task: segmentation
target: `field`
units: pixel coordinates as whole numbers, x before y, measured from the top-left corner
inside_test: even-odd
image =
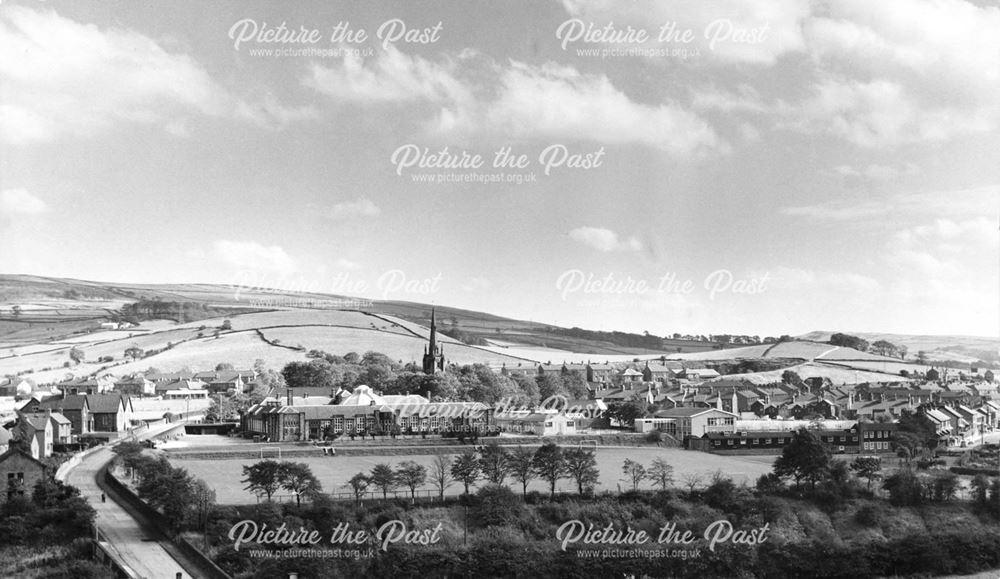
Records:
[[[847,365],[815,363],[806,363],[778,370],[756,373],[727,375],[722,378],[728,380],[744,379],[756,384],[780,383],[783,372],[790,370],[797,373],[801,379],[806,379],[816,377],[829,379],[834,385],[845,384],[855,384],[877,382],[905,382],[909,379],[897,375],[861,370],[855,370]]]
[[[264,329],[262,331],[268,340],[278,340],[285,345],[301,345],[308,349],[320,349],[331,353],[342,354],[353,351],[361,354],[372,350],[386,354],[391,359],[403,362],[420,362],[427,344],[426,340],[407,334],[360,329],[305,326],[307,327]],[[447,361],[460,364],[483,363],[502,363],[515,364],[522,360],[457,343],[446,343],[444,347],[444,355]]]
[[[722,456],[683,450],[626,447],[628,448],[599,448],[597,454],[600,483],[596,490],[626,490],[632,486],[620,469],[625,458],[635,460],[648,466],[654,458],[663,457],[674,467],[675,484],[681,485],[686,474],[700,475],[706,480],[719,469],[738,483],[746,481],[751,485],[761,475],[770,472],[774,456]],[[412,460],[429,468],[434,459],[434,455],[406,455],[402,456],[379,456],[295,457],[294,461],[308,464],[321,483],[325,492],[347,493],[349,489],[344,486],[349,478],[359,472],[368,472],[377,463],[387,463],[394,467],[401,461]],[[252,464],[259,459],[201,460],[171,459],[171,463],[206,481],[216,491],[219,504],[242,504],[256,502],[254,495],[244,490],[241,482],[243,466]],[[557,484],[557,491],[576,491],[572,481],[564,479]],[[548,492],[547,483],[536,480],[529,484],[529,490]],[[447,494],[461,494],[461,485],[455,484],[447,490]],[[644,481],[640,488],[652,488],[649,481]],[[508,482],[511,487],[520,490],[518,483]],[[429,491],[434,488],[430,483],[421,489]],[[195,437],[187,436],[185,442]]]
[[[155,356],[116,366],[107,371],[112,374],[121,375],[143,371],[150,367],[155,367],[164,371],[177,370],[186,367],[194,371],[209,370],[222,362],[228,362],[239,368],[250,368],[257,359],[264,359],[270,367],[279,369],[289,362],[305,360],[304,353],[270,345],[262,341],[255,332],[248,331],[221,335],[218,339],[210,337],[185,342]]]

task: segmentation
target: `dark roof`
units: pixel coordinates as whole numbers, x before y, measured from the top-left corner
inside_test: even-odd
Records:
[[[86,395],[73,394],[62,397],[54,397],[44,400],[39,403],[38,408],[42,409],[63,410],[81,410],[85,408],[90,409],[88,398]]]
[[[87,399],[90,410],[94,413],[116,413],[121,409],[124,398],[124,403],[128,403],[128,398],[123,397],[120,393],[107,393],[109,394],[92,395],[88,395]]]
[[[18,454],[32,462],[37,464],[44,470],[47,468],[45,464],[35,458],[23,450],[15,447],[0,455],[0,465],[13,455]]]

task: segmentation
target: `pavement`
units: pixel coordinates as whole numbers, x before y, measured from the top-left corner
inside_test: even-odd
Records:
[[[72,468],[67,475],[67,483],[80,489],[81,494],[97,512],[96,522],[102,538],[121,562],[128,566],[136,577],[147,579],[174,579],[179,576],[185,579],[198,577],[186,569],[158,542],[149,536],[140,523],[123,508],[109,498],[105,503],[101,499],[102,490],[96,484],[98,473],[114,456],[110,447],[104,447],[84,457],[80,464]],[[153,427],[139,435],[139,439],[150,438],[177,426],[177,424]]]

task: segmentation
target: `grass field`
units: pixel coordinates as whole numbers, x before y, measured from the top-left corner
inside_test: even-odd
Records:
[[[632,486],[621,470],[624,459],[629,458],[648,466],[655,458],[663,457],[673,466],[676,484],[680,485],[684,476],[689,474],[700,475],[707,481],[713,473],[720,470],[738,483],[746,481],[750,485],[760,476],[770,471],[775,456],[722,456],[676,449],[636,448],[599,448],[597,454],[600,483],[596,490],[626,490]],[[403,456],[376,456],[298,457],[292,460],[308,464],[321,483],[325,492],[345,493],[350,491],[344,486],[350,477],[359,472],[368,472],[377,463],[387,463],[394,467],[401,461],[412,460],[429,468],[434,459],[434,455],[407,455]],[[256,502],[254,495],[244,490],[241,482],[243,466],[252,464],[260,459],[206,460],[186,460],[171,459],[171,463],[206,481],[216,491],[219,504],[242,504]],[[557,483],[557,490],[576,491],[572,480],[565,479]],[[548,492],[547,483],[537,480],[528,485],[529,490]],[[461,494],[462,488],[456,483],[448,490],[448,494]],[[640,488],[652,488],[650,481],[644,481]],[[508,481],[508,485],[519,490],[519,483]],[[427,484],[422,489],[433,490],[433,485]]]
[[[341,355],[351,351],[363,354],[368,351],[377,351],[383,353],[392,359],[403,362],[419,362],[422,358],[427,342],[408,333],[404,334],[371,330],[343,328],[319,327],[276,328],[261,330],[269,340],[279,339],[283,345],[303,345],[307,350],[318,349]],[[444,347],[444,354],[447,361],[460,364],[483,363],[502,363],[515,364],[521,360],[515,358],[456,343],[447,343]]]
[[[114,367],[108,371],[116,376],[145,370],[152,366],[164,371],[171,371],[186,367],[196,371],[213,369],[218,363],[228,362],[239,368],[251,368],[256,359],[264,359],[270,367],[279,369],[289,362],[304,360],[304,353],[269,345],[259,339],[255,332],[241,332],[230,334],[225,334],[216,339],[211,337],[194,340],[180,344],[171,349],[154,356]]]

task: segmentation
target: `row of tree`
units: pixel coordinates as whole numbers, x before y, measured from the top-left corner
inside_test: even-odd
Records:
[[[128,441],[117,445],[112,449],[118,457],[120,464],[131,471],[133,480],[136,484],[137,495],[149,505],[163,514],[172,531],[179,531],[185,528],[195,527],[204,522],[216,499],[216,492],[202,480],[195,478],[182,468],[175,467],[164,457],[155,457],[145,453],[142,443]]]

